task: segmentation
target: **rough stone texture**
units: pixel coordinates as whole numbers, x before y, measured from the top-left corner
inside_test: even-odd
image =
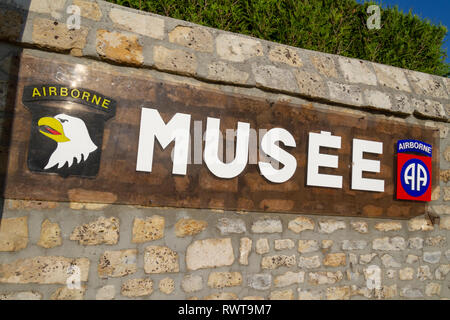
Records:
[[[28,283],[51,284],[66,284],[67,279],[73,274],[69,271],[74,267],[78,267],[80,272],[80,281],[87,281],[90,261],[86,258],[70,258],[55,256],[38,256],[36,257],[17,260],[8,264],[0,264],[0,283],[11,283],[24,284]]]
[[[163,217],[155,215],[144,219],[135,218],[133,226],[133,234],[132,243],[140,243],[163,238],[164,232],[165,221]]]
[[[363,93],[367,106],[383,110],[391,110],[392,108],[389,95],[387,93],[377,90],[369,89],[365,89]]]
[[[429,280],[433,279],[432,278],[432,276],[430,268],[428,265],[422,265],[424,266],[419,266],[417,270],[417,278],[422,281]]]
[[[121,289],[121,293],[123,296],[130,297],[137,297],[146,296],[150,295],[153,291],[153,281],[149,278],[138,278],[134,279],[131,279],[127,280],[122,284]]]
[[[285,46],[279,45],[274,46],[269,52],[269,59],[274,62],[278,62],[282,63],[287,64],[294,67],[300,67],[303,65],[302,60],[297,49]]]
[[[242,274],[239,272],[213,272],[209,274],[208,282],[208,286],[212,288],[219,288],[238,286],[242,284],[242,279],[243,281]]]
[[[0,230],[0,251],[6,251],[10,252],[17,251],[21,250],[27,247],[28,241],[28,220],[27,215],[23,217],[13,218],[5,218],[1,219]]]
[[[255,221],[252,226],[251,231],[254,233],[275,233],[282,232],[282,225],[280,220],[271,219],[269,218],[265,218],[267,219],[263,219]]]
[[[340,56],[338,59],[340,67],[346,80],[352,83],[358,83],[370,85],[377,85],[377,79],[375,73],[370,69],[369,64],[361,60],[345,58]]]
[[[164,39],[164,19],[147,14],[139,14],[124,10],[121,10],[116,8],[112,8],[110,12],[109,16],[116,26],[122,29],[160,40]]]
[[[5,198],[5,206],[10,209],[14,210],[23,209],[33,209],[37,210],[50,209],[54,209],[58,207],[58,203],[56,202],[44,201],[39,201],[17,200],[6,200]]]
[[[445,279],[447,275],[450,271],[450,264],[443,264],[438,267],[435,272],[435,276],[436,280],[445,280]]]
[[[90,223],[86,224],[76,227],[70,236],[70,240],[75,240],[79,241],[79,244],[84,245],[117,244],[119,237],[119,220],[114,217],[109,218],[101,217],[99,219]]]
[[[346,229],[346,226],[344,221],[338,221],[333,219],[329,219],[329,220],[320,221],[319,224],[319,232],[322,233],[330,234],[338,230]]]
[[[195,235],[203,231],[208,225],[207,221],[200,220],[182,218],[182,219],[178,220],[176,224],[175,225],[175,232],[177,237],[183,237]]]
[[[317,268],[321,266],[321,264],[319,256],[306,257],[300,256],[298,260],[299,260],[298,266],[301,268],[310,269],[312,269]]]
[[[434,264],[439,262],[441,257],[441,252],[439,251],[436,251],[432,252],[424,252],[423,257],[423,261],[429,263]]]
[[[47,219],[42,223],[41,228],[40,238],[37,244],[42,247],[47,248],[52,248],[58,246],[62,244],[61,230],[58,223],[52,223]]]
[[[306,253],[313,252],[319,250],[319,245],[318,241],[314,240],[299,240],[298,243],[298,252],[302,253]]]
[[[450,187],[444,187],[444,197],[443,195],[444,201],[450,201]]]
[[[448,183],[446,182],[450,181],[450,169],[446,170],[441,170],[440,173],[440,178],[443,182]]]
[[[414,276],[414,269],[413,269],[409,267],[405,267],[407,268],[400,269],[399,272],[399,279],[403,281],[409,280],[413,280]]]
[[[246,296],[241,299],[243,300],[264,300],[264,297],[258,296]]]
[[[416,288],[411,288],[411,286],[406,286],[408,287],[401,288],[400,292],[400,296],[408,298],[413,298],[415,299],[423,297],[423,294],[421,290]]]
[[[135,65],[143,65],[143,48],[139,41],[138,36],[116,32],[112,32],[105,30],[97,30],[96,48],[97,52],[102,58],[116,62],[121,63]]]
[[[153,57],[156,68],[160,70],[172,72],[176,72],[185,75],[195,75],[197,67],[197,58],[193,53],[183,50],[174,49],[174,50],[166,48],[162,46],[155,46],[153,49]]]
[[[434,237],[430,237],[425,239],[425,242],[426,246],[441,247],[445,247],[447,243],[447,240],[445,236],[438,236]]]
[[[239,263],[242,265],[247,265],[249,264],[248,259],[249,253],[250,255],[252,244],[252,240],[249,238],[245,237],[240,239],[239,259]]]
[[[387,270],[386,271],[386,277],[390,279],[394,279],[396,276],[397,270],[389,269]]]
[[[326,266],[332,267],[345,266],[346,264],[346,254],[344,253],[331,253],[326,255],[323,261],[323,264]]]
[[[408,264],[412,264],[417,262],[419,261],[419,257],[418,256],[409,254],[406,259],[406,263]]]
[[[403,70],[399,68],[375,63],[371,63],[375,71],[379,84],[390,88],[404,91],[411,92],[411,90]]]
[[[450,206],[444,205],[434,205],[436,206],[432,206],[433,210],[439,215],[446,215],[450,214]]]
[[[285,92],[298,92],[298,88],[296,83],[296,79],[291,71],[273,66],[274,65],[259,65],[253,62],[252,67],[252,71],[254,75],[257,87],[265,88],[269,89],[273,89]]]
[[[73,5],[80,7],[81,11],[80,13],[82,17],[92,20],[99,21],[102,17],[102,13],[100,9],[98,4],[94,2],[81,0],[73,0]]]
[[[381,256],[381,260],[382,262],[385,267],[398,268],[402,265],[396,261],[392,256],[388,254],[383,254],[385,255]]]
[[[301,216],[289,221],[288,225],[288,229],[296,233],[299,233],[306,230],[314,230],[315,222],[311,219],[307,217],[303,217]]]
[[[323,295],[321,291],[315,291],[307,289],[298,288],[298,300],[321,300]]]
[[[335,241],[331,240],[327,239],[328,240],[322,240],[321,242],[321,246],[323,249],[327,249],[331,248],[334,242]]]
[[[260,254],[264,254],[269,252],[270,249],[268,239],[266,238],[260,238],[262,239],[258,239],[256,243],[256,253]]]
[[[158,286],[160,291],[165,294],[170,295],[175,289],[175,283],[173,279],[167,277],[160,280]]]
[[[266,290],[270,288],[272,280],[272,275],[267,273],[263,273],[259,274],[247,275],[247,283],[249,287],[258,290]]]
[[[289,271],[281,275],[275,277],[274,282],[275,287],[283,287],[288,286],[294,284],[299,284],[304,282],[305,274],[306,273],[302,271],[298,272],[293,272]]]
[[[24,3],[26,6],[30,5],[26,9],[33,12],[45,14],[49,14],[54,18],[61,18],[61,14],[63,10],[65,2],[65,0],[33,0],[31,1],[27,1]],[[24,7],[20,6],[18,6],[22,8]]]
[[[330,284],[334,284],[342,280],[343,278],[343,274],[341,271],[333,272],[326,272],[320,271],[322,272],[309,272],[308,277],[308,282],[311,284],[315,285]]]
[[[202,290],[203,286],[203,280],[201,276],[197,275],[186,275],[183,279],[181,285],[182,288],[184,292],[189,293],[198,291]]]
[[[441,230],[450,230],[450,216],[446,216],[448,217],[443,217],[440,219],[440,223],[439,226]]]
[[[376,229],[379,231],[387,232],[390,231],[397,231],[402,229],[402,224],[399,222],[380,222],[375,225],[375,229]]]
[[[211,268],[231,265],[234,261],[234,253],[230,238],[224,238],[220,239],[208,239],[195,241],[189,245],[186,251],[186,265],[188,270],[195,270],[205,268]]]
[[[288,256],[286,255],[274,255],[272,256],[267,256],[263,257],[261,261],[261,265],[262,269],[276,269],[280,267],[290,267],[295,266],[296,262],[296,258],[295,255]]]
[[[450,162],[450,146],[449,146],[445,149],[444,154],[444,159],[448,162]]]
[[[107,251],[100,257],[98,266],[97,270],[99,278],[116,277],[120,277],[135,273],[137,270],[137,253],[138,253],[136,249],[130,249],[126,250],[112,251]]]
[[[300,94],[310,97],[317,97],[321,98],[327,95],[327,87],[321,76],[315,73],[309,72],[302,70],[295,70],[294,74],[296,78]]]
[[[439,296],[441,291],[441,285],[438,283],[428,283],[425,288],[425,293],[427,296],[431,296],[435,295]]]
[[[86,288],[87,287],[83,286],[79,289],[75,288],[71,289],[67,287],[63,287],[59,288],[51,295],[50,299],[53,300],[83,300],[85,294]]]
[[[32,291],[22,291],[24,292],[4,293],[0,294],[0,300],[41,300],[42,298],[42,294]]]
[[[206,52],[213,52],[214,48],[214,42],[211,33],[204,28],[183,26],[180,25],[175,27],[168,35],[170,42],[174,43],[193,49],[197,51]]]
[[[72,51],[75,55],[80,55],[81,51],[85,46],[88,33],[87,29],[83,27],[79,29],[69,29],[66,24],[46,19],[38,18],[33,19],[33,28],[32,37],[33,43],[39,46],[53,49],[59,51]]]
[[[364,240],[344,240],[342,243],[342,249],[345,250],[361,250],[367,247],[367,242]]]
[[[217,62],[213,62],[208,65],[207,78],[210,80],[235,84],[246,84],[250,74],[239,69],[228,62],[220,61]]]
[[[349,300],[350,298],[350,293],[351,291],[349,286],[344,286],[340,287],[328,287],[326,290],[326,299],[329,300]]]
[[[415,71],[408,70],[406,72],[410,83],[417,94],[436,97],[437,98],[449,98],[445,91],[443,84],[438,80],[438,77],[434,76],[428,74]]]
[[[350,226],[351,224],[352,229],[362,234],[365,234],[369,232],[368,227],[368,223],[363,221],[351,221]]]
[[[228,292],[224,292],[220,293],[215,293],[204,297],[203,300],[238,300],[238,296],[234,293]]]
[[[436,188],[435,186],[433,190],[432,188],[431,200],[434,201],[439,200],[441,191],[440,186],[436,186]]]
[[[163,246],[149,246],[145,248],[144,261],[144,269],[146,273],[162,273],[179,272],[178,253],[167,247]]]
[[[310,56],[310,60],[318,72],[324,76],[329,78],[330,77],[337,78],[338,76],[335,64],[332,58],[328,56],[324,55],[320,55],[312,54]]]
[[[394,237],[392,238],[386,237],[382,238],[373,239],[372,246],[374,250],[389,251],[400,251],[405,249],[406,247],[406,242],[404,238],[400,237]]]
[[[375,297],[378,299],[391,299],[397,296],[398,295],[398,291],[397,286],[395,283],[394,285],[388,286],[383,286],[379,289],[375,289]]]
[[[351,289],[350,296],[362,296],[368,298],[368,299],[372,298],[372,290],[371,290],[366,287],[360,288],[355,285],[353,285],[349,288]]]
[[[263,54],[263,49],[261,43],[257,40],[235,35],[222,33],[216,37],[216,51],[220,58],[231,61],[236,62],[243,62],[253,57],[262,56]]]
[[[274,249],[277,250],[288,250],[294,248],[295,244],[291,239],[276,239],[274,243]]]
[[[292,289],[289,289],[285,290],[280,290],[272,291],[269,296],[269,300],[294,300],[294,294]]]
[[[364,254],[360,255],[359,262],[361,264],[367,264],[371,262],[373,258],[377,256],[377,254],[375,253],[370,253],[368,254]]]
[[[330,98],[334,101],[340,103],[352,105],[357,106],[363,106],[363,99],[362,92],[360,87],[356,85],[352,85],[328,81],[327,83],[329,90]]]
[[[446,119],[446,113],[443,104],[437,101],[432,100],[428,99],[419,99],[413,98],[411,101],[413,107],[414,113],[424,117],[442,119]]]
[[[392,105],[391,110],[392,112],[400,114],[412,114],[414,110],[410,103],[410,101],[407,95],[403,94],[394,94],[390,96]]]
[[[423,238],[416,237],[408,239],[408,247],[412,249],[418,249],[418,250],[423,248],[423,244],[424,242]]]
[[[236,234],[245,233],[246,231],[246,227],[245,222],[241,219],[220,218],[217,227],[222,235],[226,235],[235,233]]]
[[[419,217],[418,218],[414,218],[409,220],[408,223],[408,230],[411,231],[431,231],[434,229],[433,225],[429,224],[427,220],[425,218]]]
[[[115,299],[115,286],[113,285],[107,285],[102,287],[97,291],[96,296],[96,300],[111,300]]]

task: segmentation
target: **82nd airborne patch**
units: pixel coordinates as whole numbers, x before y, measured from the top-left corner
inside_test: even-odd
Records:
[[[74,88],[58,85],[34,85],[25,87],[22,99],[23,103],[32,114],[32,121],[27,160],[28,167],[31,171],[45,173],[56,173],[64,177],[71,175],[86,177],[95,177],[99,171],[104,125],[106,121],[115,116],[117,102],[94,91],[78,88]]]
[[[432,147],[432,146],[421,141],[415,140],[399,140],[397,144],[397,199],[423,201],[431,201]]]

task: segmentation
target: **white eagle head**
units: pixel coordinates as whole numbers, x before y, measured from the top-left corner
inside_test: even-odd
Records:
[[[67,163],[68,167],[72,167],[74,157],[78,164],[87,160],[89,154],[97,149],[97,147],[92,141],[86,126],[82,119],[64,114],[59,114],[54,117],[44,117],[38,120],[39,132],[57,142],[57,147],[50,157],[48,162],[44,169],[49,169],[58,164],[58,169],[62,167]]]

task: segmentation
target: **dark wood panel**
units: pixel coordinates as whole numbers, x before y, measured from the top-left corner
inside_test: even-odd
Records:
[[[380,120],[371,115],[363,117],[316,109],[313,105],[291,105],[287,103],[273,103],[263,100],[180,84],[157,81],[151,79],[83,65],[75,65],[55,60],[51,61],[30,56],[24,56],[21,63],[5,192],[7,198],[38,200],[92,202],[199,208],[355,216],[391,218],[408,218],[425,213],[425,202],[401,201],[395,199],[395,169],[396,163],[395,148],[397,140],[408,138],[418,139],[433,145],[433,186],[438,184],[439,139],[435,130],[416,125],[406,125],[396,121]],[[221,118],[221,129],[235,129],[238,121],[248,122],[255,129],[286,128],[295,138],[297,146],[288,150],[297,158],[298,166],[293,178],[282,184],[274,184],[265,179],[260,173],[257,165],[250,163],[238,177],[231,179],[219,179],[208,170],[205,164],[189,164],[186,176],[173,176],[170,155],[173,143],[165,151],[155,142],[153,173],[136,172],[136,163],[141,107],[157,108],[165,121],[169,121],[176,112],[192,114],[191,131],[193,130],[193,121],[202,121],[204,131],[207,117]],[[116,101],[116,116],[105,122],[99,170],[95,177],[87,178],[35,172],[29,170],[27,163],[30,141],[31,113],[22,102],[24,86],[53,83],[68,86],[75,83],[77,87],[93,90]],[[321,172],[343,175],[343,189],[336,189],[306,186],[306,171],[308,132],[330,131],[342,137],[342,149],[328,151],[339,156],[339,167],[335,169],[325,169]],[[371,155],[367,157],[381,160],[381,174],[365,176],[385,179],[385,193],[351,190],[351,146],[353,137],[383,142],[383,156]],[[47,106],[58,108],[58,103]]]

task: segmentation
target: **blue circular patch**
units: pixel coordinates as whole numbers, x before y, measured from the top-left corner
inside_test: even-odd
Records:
[[[414,158],[405,162],[401,170],[400,178],[402,187],[406,192],[409,195],[413,197],[419,197],[423,195],[427,190],[430,184],[430,174],[428,169],[424,162],[419,159]],[[418,186],[417,179],[421,179]],[[404,175],[407,174],[407,176]]]

